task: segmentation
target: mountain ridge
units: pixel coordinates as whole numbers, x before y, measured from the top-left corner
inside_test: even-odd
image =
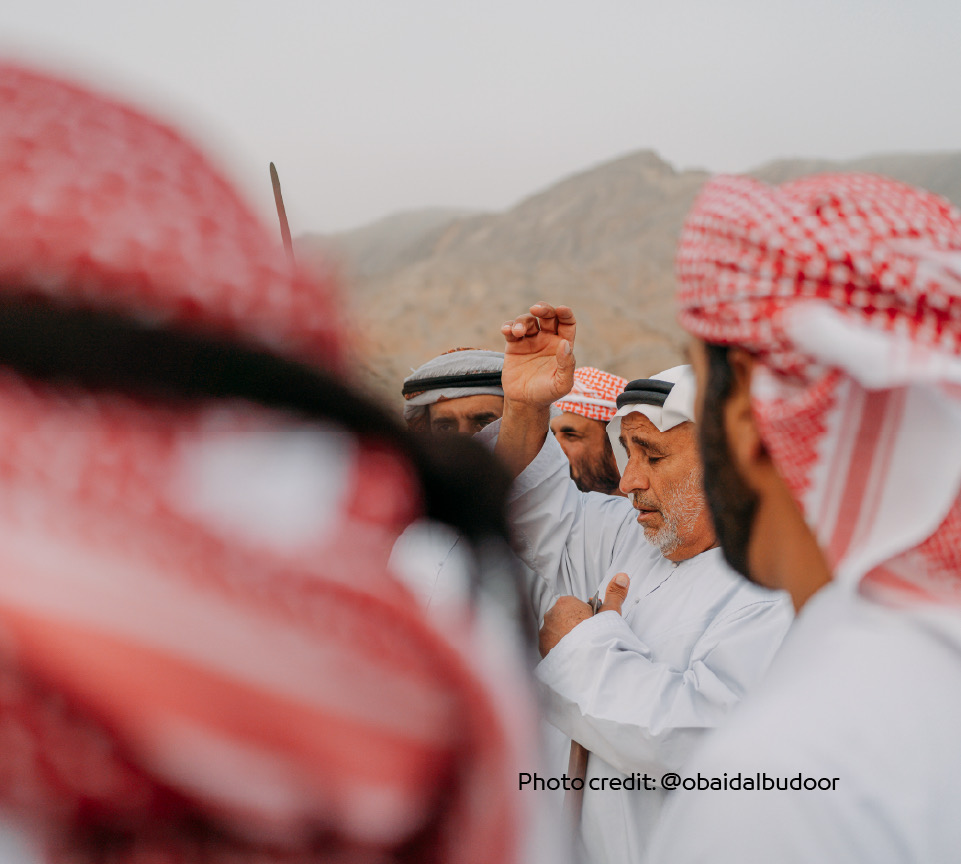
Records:
[[[652,150],[639,150],[575,172],[527,196],[505,210],[493,213],[435,208],[393,214],[364,227],[332,235],[309,235],[296,239],[297,257],[309,266],[337,260],[343,274],[355,331],[361,336],[356,355],[368,385],[400,408],[400,383],[409,370],[448,348],[468,345],[502,350],[499,325],[539,300],[569,303],[578,317],[576,353],[579,365],[594,365],[629,378],[645,377],[683,361],[684,336],[675,322],[673,261],[677,236],[697,192],[712,173],[695,169],[679,170]],[[927,188],[961,206],[961,152],[874,154],[851,160],[785,159],[769,162],[748,173],[768,183],[781,183],[808,174],[829,171],[869,171]]]

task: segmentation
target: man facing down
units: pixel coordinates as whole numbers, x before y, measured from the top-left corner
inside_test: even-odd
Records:
[[[961,702],[961,213],[942,198],[867,174],[809,178],[774,189],[746,178],[718,178],[706,187],[685,224],[678,257],[681,323],[697,337],[693,347],[702,399],[707,491],[727,558],[738,570],[761,584],[788,589],[800,613],[769,675],[736,716],[692,758],[690,771],[762,779],[754,790],[678,792],[651,852],[654,862],[955,862],[961,845],[961,746],[957,732]]]
[[[539,304],[501,329],[507,341],[503,378],[506,405],[501,423],[480,434],[483,439],[498,436],[496,450],[517,476],[511,495],[511,516],[519,553],[547,589],[540,597],[559,597],[552,606],[543,601],[537,612],[545,618],[539,641],[543,658],[536,671],[549,721],[590,751],[579,836],[588,860],[610,864],[638,860],[662,805],[661,773],[678,767],[705,730],[717,725],[763,672],[789,624],[791,613],[783,597],[743,583],[723,562],[696,478],[698,463],[692,418],[694,377],[682,366],[654,381],[637,382],[621,396],[620,443],[629,456],[620,487],[633,500],[578,492],[556,439],[548,433],[550,406],[570,390],[573,377],[575,320],[570,308]],[[592,618],[587,600],[600,590],[606,598],[600,614]],[[612,788],[628,778],[636,784],[631,792]],[[646,773],[654,780],[645,787],[635,776]]]
[[[571,477],[582,492],[592,491],[615,495],[624,495],[619,489],[620,475],[606,427],[617,410],[616,400],[627,384],[627,380],[592,367],[577,367],[574,372],[574,383],[571,392],[553,406],[561,413],[551,419],[550,427],[569,461]]]

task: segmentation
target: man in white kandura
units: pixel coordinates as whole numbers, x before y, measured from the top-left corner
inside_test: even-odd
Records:
[[[711,778],[740,775],[738,787],[685,791],[674,796],[650,849],[650,864],[806,864],[817,860],[841,864],[955,864],[961,854],[961,528],[961,211],[944,199],[889,179],[865,174],[829,174],[771,187],[747,177],[717,177],[704,187],[682,230],[678,256],[680,322],[690,333],[701,393],[701,436],[709,499],[728,561],[750,580],[789,590],[799,614],[770,672],[729,723],[692,756],[690,770]]]
[[[432,436],[471,436],[501,416],[503,408],[503,391],[501,385],[503,353],[475,348],[453,348],[425,362],[403,380],[404,420],[412,431]],[[470,585],[466,575],[470,558],[462,536],[444,526],[424,519],[408,527],[395,546],[391,563],[430,610],[448,613],[469,606]]]
[[[518,552],[542,584],[540,649],[543,658],[536,670],[549,721],[589,751],[577,839],[588,861],[615,864],[639,860],[664,802],[660,776],[678,767],[705,731],[717,725],[764,672],[792,620],[787,598],[743,582],[724,564],[703,498],[693,422],[693,377],[688,367],[677,367],[653,380],[635,382],[618,398],[617,448],[628,452],[620,487],[631,499],[579,491],[570,477],[569,466],[554,436],[548,434],[550,407],[573,386],[575,318],[569,307],[540,304],[501,328],[507,342],[503,376],[505,399],[503,418],[479,434],[480,439],[497,439],[496,450],[516,476],[510,499]],[[606,600],[595,617],[587,601],[599,591]]]

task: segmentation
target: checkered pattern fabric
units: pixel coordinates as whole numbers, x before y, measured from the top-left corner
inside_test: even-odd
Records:
[[[59,864],[362,862],[392,860],[398,847],[406,860],[517,861],[516,756],[505,705],[524,703],[521,691],[495,696],[472,623],[465,619],[444,636],[387,566],[396,537],[421,513],[421,490],[413,467],[395,448],[254,406],[223,402],[160,405],[124,396],[55,387],[0,370],[0,819],[35,835],[38,853]],[[109,311],[266,345],[276,352],[335,370],[342,362],[342,332],[333,286],[290,270],[274,231],[266,231],[206,159],[174,132],[107,98],[17,67],[0,68],[0,294],[41,294],[61,304]]]
[[[873,175],[830,175],[802,180],[774,188],[743,177],[721,177],[708,184],[688,217],[679,247],[677,265],[681,322],[686,329],[708,342],[739,345],[764,357],[767,365],[783,374],[804,376],[818,359],[804,354],[784,330],[784,312],[804,299],[819,300],[869,328],[887,332],[897,331],[922,344],[957,353],[961,342],[961,296],[945,287],[958,281],[957,258],[949,253],[961,249],[961,223],[957,209],[938,196]]]
[[[575,413],[590,419],[606,423],[610,421],[616,410],[616,398],[624,389],[628,383],[626,379],[620,377],[593,367],[578,367],[574,373],[574,383],[571,392],[563,399],[555,403],[554,407],[562,411]]]
[[[762,436],[842,582],[891,589],[898,596],[961,600],[961,524],[958,495],[961,484],[961,302],[961,213],[947,201],[922,190],[872,175],[824,175],[774,187],[741,177],[719,177],[706,185],[688,217],[679,246],[677,265],[680,319],[685,329],[709,343],[741,346],[759,358],[751,395]]]
[[[0,281],[56,297],[69,293],[74,300],[130,311],[150,320],[166,320],[247,337],[298,359],[334,367],[341,365],[344,327],[334,284],[292,270],[280,246],[278,230],[266,230],[208,159],[172,130],[119,103],[99,99],[69,84],[59,84],[59,98],[52,99],[49,81],[24,69],[0,66],[3,135],[0,164]],[[88,121],[94,107],[98,122]]]

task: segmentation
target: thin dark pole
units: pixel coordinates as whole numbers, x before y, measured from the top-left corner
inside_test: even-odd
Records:
[[[290,231],[282,196],[279,176],[273,161],[270,164],[270,173],[278,216],[280,223],[281,232],[283,244],[291,264],[295,262]]]

